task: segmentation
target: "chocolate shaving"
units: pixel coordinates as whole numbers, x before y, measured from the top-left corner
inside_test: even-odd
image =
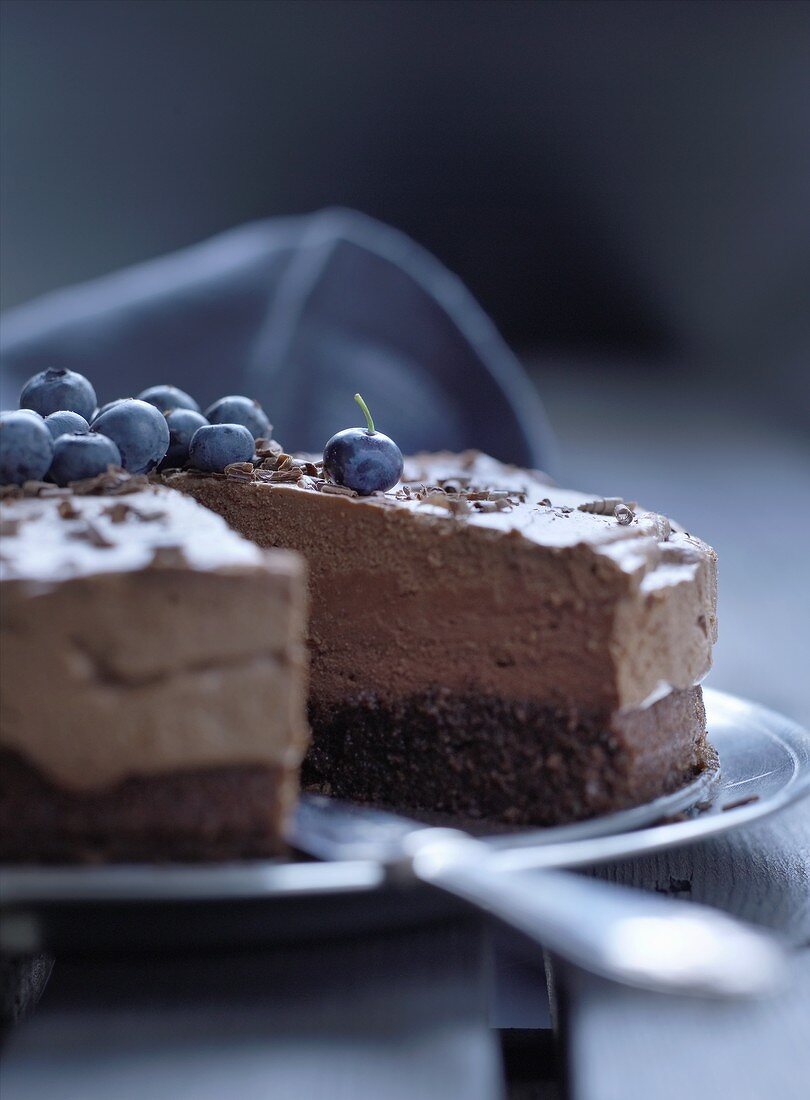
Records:
[[[123,523],[134,510],[130,506],[123,502],[119,501],[103,510],[102,514],[108,516],[113,524],[118,524]]]
[[[458,517],[468,514],[471,511],[469,503],[461,496],[456,498],[452,497],[444,497],[443,505],[453,516]]]
[[[106,537],[96,524],[89,520],[85,520],[84,526],[76,530],[70,532],[70,537],[83,540],[88,542],[95,547],[104,549],[113,547],[115,544]]]
[[[48,483],[36,480],[25,481],[22,487],[24,496],[29,497],[34,497],[39,496],[42,490],[49,487]]]
[[[102,510],[101,514],[110,518],[111,522],[115,524],[120,524],[131,518],[138,521],[145,522],[157,521],[166,518],[166,512],[162,510],[147,511],[145,512],[119,501]]]
[[[0,517],[0,536],[5,537],[10,537],[16,535],[19,531],[21,524],[21,519],[17,517]]]
[[[578,506],[578,510],[586,513],[602,515],[614,515],[617,506],[625,504],[624,498],[611,497],[609,498],[597,498],[593,500],[582,503]]]
[[[241,481],[253,481],[254,469],[252,462],[247,461],[243,462],[232,463],[225,467],[224,473],[228,478]]]
[[[421,499],[419,503],[428,503],[445,509],[456,517],[467,514],[471,511],[470,505],[465,497],[460,495],[436,494],[429,495]]]
[[[335,495],[353,497],[359,496],[357,492],[345,486],[339,485],[329,482],[325,482],[319,487],[321,492],[330,495]]]
[[[130,474],[120,467],[110,465],[104,473],[91,478],[69,483],[70,490],[77,495],[122,495],[139,492],[149,487],[150,483],[149,478],[142,474]]]
[[[259,469],[254,472],[254,476],[256,480],[266,483],[294,483],[299,481],[304,474],[300,467],[291,466],[288,469],[275,471],[263,469]]]
[[[58,506],[58,512],[61,518],[68,520],[74,519],[80,516],[81,512],[76,508],[74,502],[70,499],[63,499]]]
[[[0,486],[0,500],[11,499],[20,499],[23,495],[22,487],[15,484],[8,484]]]
[[[639,527],[647,533],[655,537],[660,541],[664,542],[669,539],[671,532],[671,525],[669,519],[664,515],[652,512],[647,512],[642,515],[639,520]]]
[[[57,498],[66,498],[72,496],[72,491],[67,487],[62,487],[48,484],[42,487],[38,495],[41,498],[50,499]]]

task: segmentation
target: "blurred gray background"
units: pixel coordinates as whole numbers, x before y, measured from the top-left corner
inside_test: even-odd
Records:
[[[810,528],[810,4],[793,0],[568,3],[269,0],[2,0],[0,35],[0,295],[5,309],[47,292],[192,243],[247,220],[341,204],[359,209],[410,233],[464,279],[531,371],[559,436],[561,478],[588,490],[632,496],[673,515],[716,545],[721,557],[721,639],[711,683],[755,697],[810,722],[808,541]]]

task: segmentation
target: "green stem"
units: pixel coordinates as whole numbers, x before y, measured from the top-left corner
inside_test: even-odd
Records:
[[[375,434],[375,428],[373,420],[369,410],[364,400],[360,394],[356,392],[354,399],[364,413],[367,423],[367,430],[369,434]]]

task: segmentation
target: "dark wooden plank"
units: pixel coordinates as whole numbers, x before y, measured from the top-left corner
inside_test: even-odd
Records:
[[[810,945],[810,799],[806,799],[781,813],[760,823],[705,842],[639,859],[624,861],[595,869],[593,874],[619,883],[657,890],[712,905],[758,924],[779,930],[793,945]]]
[[[578,972],[556,968],[555,983],[571,1100],[684,1100],[714,1100],[725,1095],[738,1100],[762,1100],[769,1095],[784,1100],[805,1100],[810,1093],[810,954],[810,939],[810,801],[804,801],[771,820],[701,844],[594,870],[601,877],[710,904],[780,932],[794,947],[788,988],[771,998],[755,1003],[726,1003],[667,997],[623,988]]]
[[[570,1100],[715,1100],[726,1097],[736,1100],[806,1100],[810,1091],[810,950],[795,953],[791,986],[784,993],[759,1003],[733,1003],[674,998],[623,989],[581,974],[571,975],[567,984],[563,1016]]]

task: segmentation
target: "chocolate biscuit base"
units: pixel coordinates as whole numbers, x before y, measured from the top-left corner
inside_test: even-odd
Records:
[[[214,861],[275,856],[283,852],[282,830],[287,807],[282,792],[289,779],[281,767],[244,766],[178,771],[167,774],[128,778],[103,789],[73,792],[48,781],[16,753],[0,752],[0,862]]]
[[[335,707],[311,706],[314,742],[301,771],[303,788],[342,798],[517,826],[562,824],[635,806],[677,790],[696,778],[716,758],[706,739],[705,716],[700,688],[673,693],[646,709],[619,714],[558,708],[488,696],[460,695],[438,688],[393,701],[360,694]]]
[[[350,798],[529,824],[555,824],[644,802],[688,782],[704,765],[708,754],[699,682],[710,666],[715,629],[715,556],[710,547],[660,517],[637,510],[621,522],[603,501],[550,485],[542,476],[469,453],[407,458],[404,483],[387,493],[365,498],[324,482],[314,464],[271,470],[243,465],[224,477],[180,472],[166,475],[166,484],[196,498],[257,544],[295,549],[307,557],[310,589],[310,714],[314,740],[302,772],[305,784]]]

